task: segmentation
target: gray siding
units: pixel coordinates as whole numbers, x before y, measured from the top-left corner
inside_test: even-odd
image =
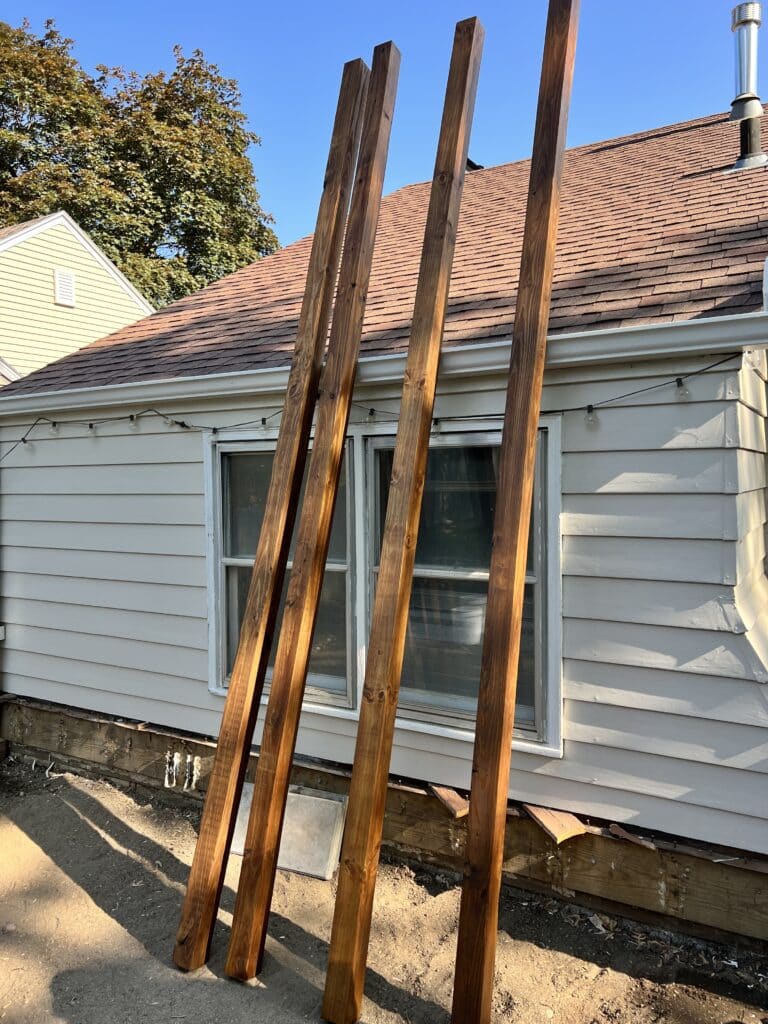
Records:
[[[768,854],[768,709],[764,556],[765,492],[765,362],[761,358],[718,368],[687,382],[689,397],[680,397],[671,385],[597,412],[597,423],[588,425],[582,412],[562,413],[563,757],[514,751],[510,796]],[[93,436],[62,417],[58,436],[42,433],[3,464],[0,480],[4,688],[13,692],[215,735],[223,700],[208,690],[205,472],[202,436],[146,419],[136,428],[106,424]],[[548,371],[543,411],[596,402],[699,368],[705,359]],[[470,782],[471,736],[400,722],[396,739],[392,772],[462,786]],[[304,713],[298,751],[339,761],[352,761],[355,713],[314,705]],[[446,382],[438,398],[438,416],[501,414],[504,382],[499,376]],[[259,418],[259,404],[221,401],[180,406],[178,414],[220,425]],[[396,407],[397,387],[387,385],[360,392],[362,404]],[[3,427],[3,438],[19,436],[17,425]]]

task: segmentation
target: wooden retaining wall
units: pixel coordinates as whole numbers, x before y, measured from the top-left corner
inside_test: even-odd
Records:
[[[707,936],[768,940],[768,858],[646,834],[626,839],[612,835],[606,827],[588,824],[586,833],[557,846],[522,809],[511,805],[508,812],[504,869],[506,883],[542,891],[640,919],[662,920],[669,926]],[[211,741],[139,723],[97,716],[78,710],[5,695],[0,704],[0,737],[8,741],[10,752],[53,760],[61,767],[94,772],[155,787],[164,785],[166,751],[201,757],[201,790],[206,784],[216,745]],[[425,786],[392,781],[389,786],[383,845],[400,855],[461,871],[466,837],[466,818],[456,819]],[[295,764],[291,782],[329,792],[346,793],[349,782],[348,770],[300,761]],[[203,793],[185,793],[191,799],[201,801]],[[257,757],[252,754],[249,775],[251,779]]]

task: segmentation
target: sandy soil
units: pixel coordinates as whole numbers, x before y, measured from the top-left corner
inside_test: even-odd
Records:
[[[145,791],[125,793],[103,782],[67,775],[46,779],[42,769],[5,761],[0,772],[0,1020],[21,1024],[136,1024],[263,1022],[318,1022],[335,886],[286,873],[278,876],[264,971],[256,986],[238,984],[223,977],[222,968],[239,864],[237,857],[229,870],[211,964],[194,975],[183,975],[171,966],[170,955],[185,881],[194,846],[197,811],[171,805]],[[708,944],[511,890],[502,899],[494,1022],[567,1022],[571,1024],[768,1024],[768,957]],[[455,877],[389,863],[380,871],[363,1020],[369,1024],[448,1024],[458,906]]]

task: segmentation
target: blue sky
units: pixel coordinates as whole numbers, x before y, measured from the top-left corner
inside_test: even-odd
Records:
[[[188,51],[198,47],[228,75],[239,80],[250,125],[264,140],[252,153],[264,207],[274,215],[279,238],[284,245],[312,231],[342,64],[357,55],[369,59],[374,44],[393,38],[403,54],[385,190],[431,177],[454,25],[461,18],[478,15],[487,31],[470,153],[473,159],[487,166],[526,157],[530,151],[546,11],[546,0],[420,3],[416,0],[386,0],[382,2],[276,2],[134,0],[129,4],[26,0],[7,0],[2,17],[16,25],[26,16],[39,32],[45,19],[53,16],[62,32],[75,40],[75,54],[88,70],[100,63],[125,66],[142,72],[172,65],[171,47],[178,42]],[[682,7],[667,0],[583,0],[568,141],[573,146],[729,109],[734,94],[730,1],[702,0]],[[761,83],[763,99],[768,98],[768,25],[761,33]]]

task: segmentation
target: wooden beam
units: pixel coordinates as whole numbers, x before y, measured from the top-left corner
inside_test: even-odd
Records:
[[[335,1024],[352,1024],[360,1013],[397,700],[403,658],[417,536],[438,367],[484,30],[474,17],[457,24],[417,287],[373,613],[353,772],[342,852],[322,1016]]]
[[[316,430],[283,619],[275,659],[227,959],[225,969],[228,976],[248,980],[260,970],[265,940],[287,793],[329,541],[351,404],[390,134],[399,67],[399,52],[391,42],[375,47],[355,187],[353,193],[326,363],[320,382]]]
[[[728,941],[745,936],[768,942],[768,858],[733,849],[655,836],[653,843],[628,828],[586,826],[589,831],[558,848],[537,825],[514,808],[508,808],[502,878],[510,885],[553,893],[593,907],[599,899],[601,909],[645,920],[650,915],[661,926]],[[57,771],[70,770],[159,789],[163,799],[178,799],[196,805],[202,798],[200,793],[163,789],[165,753],[169,751],[201,757],[203,788],[209,781],[216,746],[212,741],[151,726],[140,731],[135,723],[17,697],[0,706],[0,736],[10,742],[13,757],[36,758],[42,766],[53,756]],[[463,866],[466,841],[466,819],[455,821],[425,788],[389,782],[382,844],[400,857],[457,870]],[[291,778],[293,784],[337,794],[348,794],[350,771],[307,762],[294,762]],[[258,756],[250,754],[248,778],[252,778]]]
[[[578,23],[578,0],[550,0],[534,139],[501,450],[478,699],[468,826],[468,842],[460,913],[452,1024],[486,1024],[490,1021],[504,837],[524,593],[526,559],[535,459],[558,219],[561,175]]]
[[[362,110],[369,72],[362,60],[346,63],[343,74],[292,363],[261,530],[235,660],[223,714],[215,761],[175,943],[173,960],[182,970],[197,970],[207,959],[263,686],[305,461],[328,327],[359,140]]]
[[[447,809],[454,819],[460,819],[467,816],[469,808],[469,801],[454,789],[450,787],[430,784],[429,789]]]
[[[587,828],[576,816],[570,813],[523,803],[523,807],[528,814],[550,837],[558,845],[569,839],[587,833]]]

